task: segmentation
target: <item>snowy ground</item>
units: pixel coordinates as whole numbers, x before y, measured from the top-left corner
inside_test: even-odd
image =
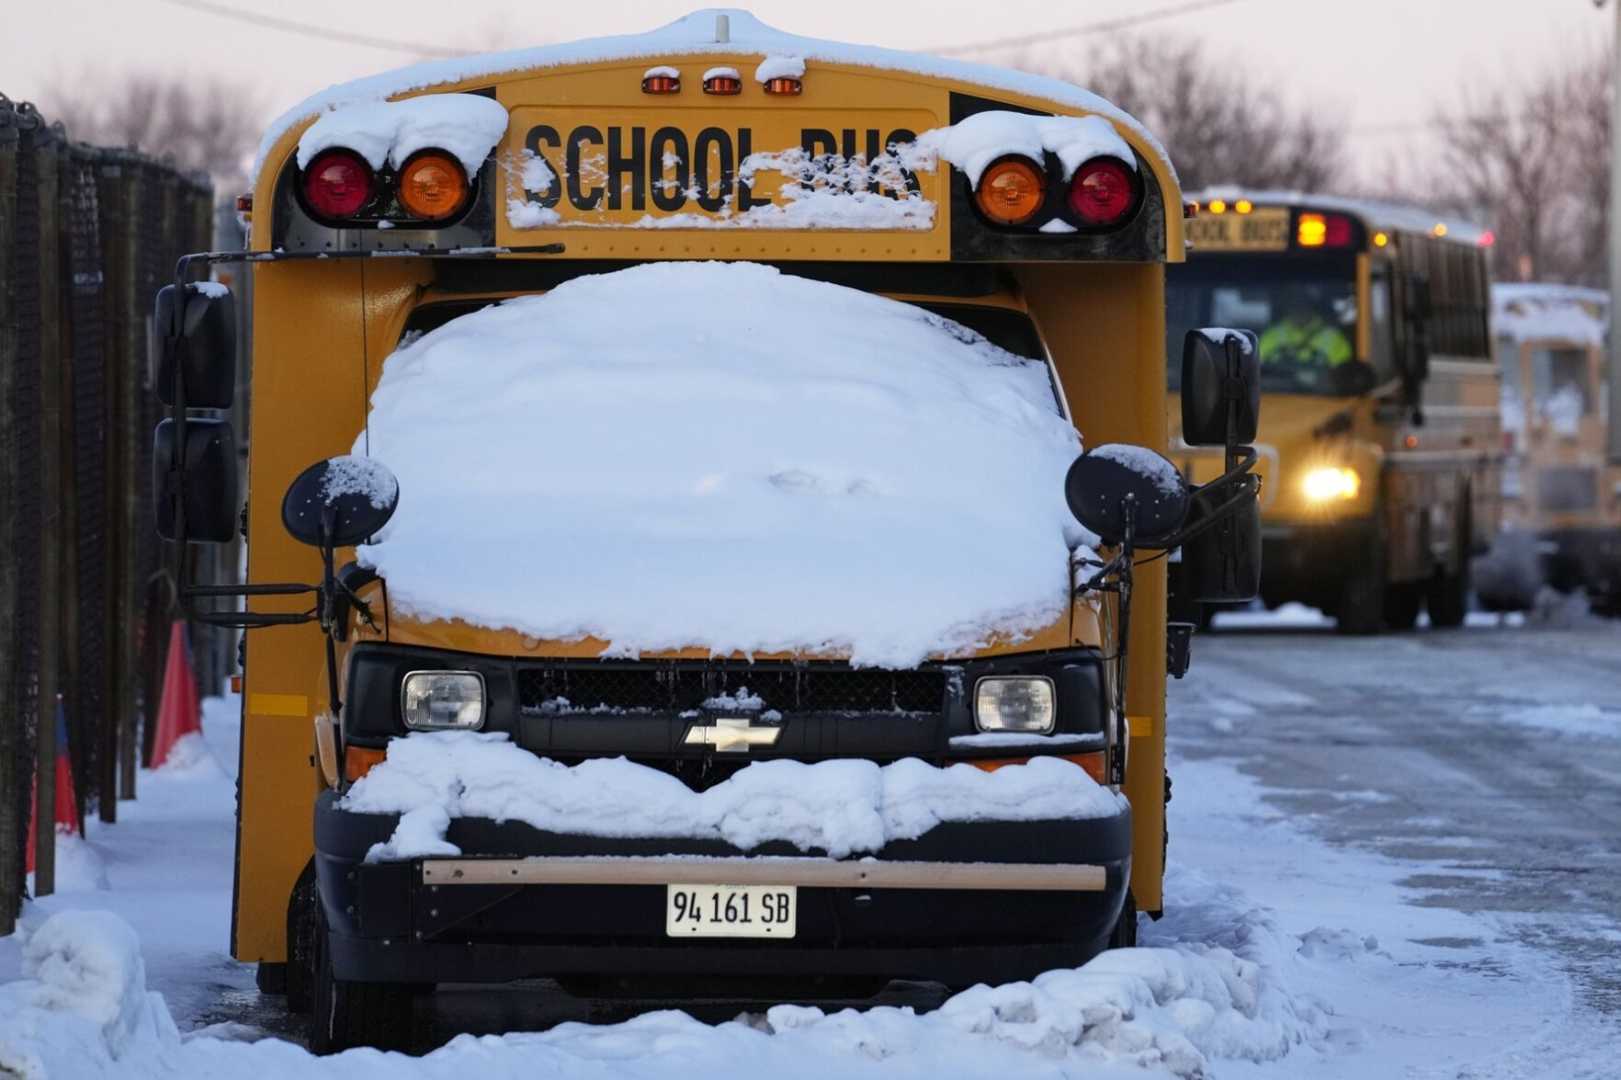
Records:
[[[1144,926],[1144,948],[1021,985],[945,998],[937,989],[900,986],[864,1012],[783,1007],[716,1024],[740,1010],[711,1005],[694,1019],[664,1010],[610,1025],[634,1010],[564,999],[546,985],[512,994],[449,994],[423,1017],[436,1042],[453,1042],[413,1062],[362,1051],[322,1063],[277,1036],[297,1032],[252,991],[251,971],[226,957],[232,847],[230,776],[209,757],[142,779],[141,798],[66,859],[62,892],[26,909],[25,926],[36,935],[53,912],[107,907],[133,924],[144,947],[146,985],[162,994],[179,1032],[138,995],[97,996],[95,987],[129,975],[114,942],[75,958],[41,937],[30,961],[44,982],[22,981],[23,934],[0,945],[0,1067],[35,1053],[40,1076],[318,1075],[481,1076],[1006,1075],[1285,1077],[1611,1077],[1620,1034],[1621,848],[1614,826],[1621,814],[1621,627],[1587,620],[1569,629],[1481,626],[1460,632],[1343,640],[1289,612],[1273,624],[1199,637],[1192,674],[1172,689],[1171,866],[1165,920]],[[215,760],[235,763],[229,708],[213,708],[205,732]],[[65,979],[84,992],[50,1010],[37,1007]],[[118,1061],[93,1051],[124,1034]],[[475,1033],[506,1029],[538,1032],[500,1037]]]

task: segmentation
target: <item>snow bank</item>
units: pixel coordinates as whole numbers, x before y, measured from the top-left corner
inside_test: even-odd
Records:
[[[1048,368],[1007,353],[958,324],[903,303],[749,264],[654,264],[570,281],[546,295],[513,300],[451,321],[390,355],[373,397],[366,444],[400,479],[400,511],[360,558],[388,580],[391,604],[406,614],[509,628],[542,639],[601,638],[619,655],[690,645],[727,652],[846,653],[858,664],[907,667],[932,654],[961,654],[997,633],[1016,636],[1056,622],[1065,609],[1069,545],[1084,538],[1064,503],[1063,478],[1080,447],[1073,427],[1059,414]]]
[[[351,811],[404,814],[393,837],[367,854],[372,861],[460,853],[444,839],[450,818],[473,817],[520,821],[546,831],[609,837],[670,837],[724,840],[746,850],[775,840],[838,858],[879,849],[892,840],[917,838],[944,821],[1083,819],[1110,816],[1125,810],[1125,799],[1095,784],[1079,765],[1052,757],[988,772],[964,763],[941,769],[912,758],[881,767],[865,760],[835,760],[809,764],[785,760],[756,762],[704,792],[694,792],[675,776],[619,758],[589,760],[575,766],[565,766],[516,747],[501,733],[417,733],[390,741],[385,759],[350,789],[341,806]]]
[[[920,134],[916,146],[922,151],[935,154],[962,170],[971,184],[976,185],[984,168],[1000,157],[1016,153],[1041,162],[1048,151],[1059,157],[1066,181],[1085,160],[1100,156],[1115,156],[1135,170],[1135,158],[1130,147],[1110,122],[1099,116],[1042,116],[1009,111],[992,110],[974,114],[955,124]]]
[[[1325,1047],[1330,1035],[1327,1012],[1291,987],[1291,976],[1302,969],[1356,965],[1377,946],[1359,935],[1320,929],[1298,937],[1278,931],[1268,911],[1252,907],[1242,895],[1186,873],[1171,876],[1172,916],[1148,929],[1159,946],[1108,952],[1081,968],[1053,970],[1029,982],[973,987],[926,1014],[891,1006],[835,1011],[784,1004],[713,1026],[674,1011],[650,1013],[619,1025],[566,1023],[544,1033],[458,1038],[420,1058],[361,1049],[321,1059],[280,1040],[245,1041],[242,1029],[220,1024],[181,1038],[158,995],[145,992],[134,934],[111,915],[44,927],[30,949],[44,958],[23,981],[0,988],[0,1065],[28,1078],[98,1076],[128,1078],[261,1075],[318,1078],[479,1076],[488,1080],[537,1076],[686,1077],[1096,1076],[1148,1076],[1203,1080],[1232,1063],[1276,1062],[1303,1047]],[[1292,1075],[1311,1071],[1306,1054]]]
[[[127,922],[107,911],[79,910],[55,914],[30,936],[23,950],[23,979],[0,986],[0,1072],[25,1078],[105,1076],[124,1075],[118,1060],[138,1050],[153,1050],[165,1042],[178,1042],[178,1034],[160,995],[147,993],[139,939]]]
[[[492,98],[469,94],[427,95],[396,102],[377,101],[333,106],[302,134],[297,149],[297,164],[302,168],[321,151],[336,146],[356,151],[376,170],[386,162],[397,168],[414,153],[425,148],[442,148],[458,158],[469,176],[475,176],[489,154],[506,131],[508,116],[505,108]]]
[[[271,124],[260,143],[250,175],[255,183],[271,149],[288,130],[307,118],[347,105],[379,102],[399,94],[503,73],[540,70],[574,64],[680,55],[761,55],[886,69],[977,84],[987,88],[1047,99],[1058,105],[1104,116],[1139,139],[1174,178],[1168,154],[1155,138],[1131,116],[1099,96],[1059,80],[1003,68],[890,49],[823,40],[784,33],[762,23],[751,13],[734,9],[702,9],[651,32],[596,38],[554,45],[421,63],[332,87],[303,101]],[[716,41],[717,15],[727,15],[729,30],[726,40]]]

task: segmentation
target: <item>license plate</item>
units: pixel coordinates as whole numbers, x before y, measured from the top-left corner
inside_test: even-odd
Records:
[[[672,937],[728,937],[791,938],[795,936],[797,912],[797,887],[786,886],[668,885],[666,903],[666,935]]]

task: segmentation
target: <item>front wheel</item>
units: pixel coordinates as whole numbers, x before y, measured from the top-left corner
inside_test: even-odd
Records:
[[[385,1050],[408,1050],[412,1040],[414,996],[409,985],[340,980],[335,976],[330,951],[330,931],[323,925],[315,936],[315,977],[311,995],[313,1005],[310,1032],[310,1049],[317,1054],[328,1054],[359,1046],[369,1046]]]
[[[1108,949],[1131,948],[1137,946],[1138,913],[1137,906],[1133,895],[1128,889],[1121,913],[1109,937],[1106,947]]]

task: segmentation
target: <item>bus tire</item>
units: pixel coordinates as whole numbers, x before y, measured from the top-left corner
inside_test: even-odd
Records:
[[[328,945],[328,932],[323,925],[316,936],[317,972],[313,987],[309,1047],[312,1052],[324,1055],[362,1046],[386,1050],[410,1050],[413,1034],[414,995],[408,985],[341,980],[335,977]]]
[[[1106,944],[1106,949],[1135,948],[1138,941],[1138,910],[1133,893],[1128,888],[1122,910]]]
[[[320,932],[319,896],[312,863],[300,877],[292,892],[287,919],[287,952],[286,1005],[290,1014],[303,1014],[311,1011],[313,987],[317,976],[317,936]]]
[[[1415,583],[1402,583],[1387,586],[1384,616],[1387,627],[1392,630],[1411,630],[1414,626],[1425,599],[1422,585]]]
[[[286,992],[288,977],[288,966],[283,963],[260,961],[256,967],[255,978],[256,988],[261,994],[280,995]]]
[[[1466,490],[1464,506],[1459,511],[1457,527],[1458,566],[1453,574],[1442,573],[1433,577],[1428,587],[1427,604],[1431,626],[1437,628],[1454,628],[1463,624],[1467,612],[1470,587],[1470,560],[1468,552],[1471,533],[1469,495]]]
[[[1383,631],[1385,624],[1386,596],[1386,555],[1383,535],[1376,535],[1374,542],[1370,547],[1369,557],[1348,576],[1342,584],[1338,603],[1335,610],[1337,630],[1341,633],[1351,635],[1370,635]]]

